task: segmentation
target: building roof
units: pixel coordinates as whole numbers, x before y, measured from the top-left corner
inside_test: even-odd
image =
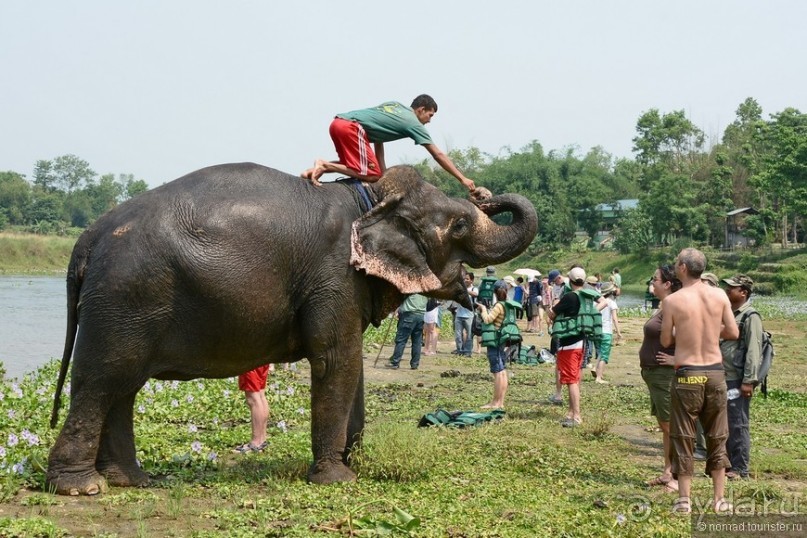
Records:
[[[595,210],[603,212],[622,211],[631,209],[635,209],[638,207],[639,201],[638,199],[621,199],[623,200],[618,200],[613,204],[599,204],[595,206]]]
[[[747,207],[745,208],[741,208],[730,211],[725,214],[728,216],[732,216],[745,213],[755,215],[753,214],[758,214],[758,211],[756,210],[752,207]]]

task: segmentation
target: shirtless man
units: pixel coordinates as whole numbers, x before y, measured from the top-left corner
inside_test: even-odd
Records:
[[[673,508],[673,512],[687,514],[691,512],[691,483],[694,472],[693,456],[695,432],[695,420],[699,418],[705,430],[707,439],[707,456],[706,471],[710,473],[713,481],[713,507],[716,513],[729,512],[734,509],[724,498],[725,469],[730,466],[725,447],[728,434],[726,385],[719,345],[719,338],[730,340],[738,338],[739,333],[729,301],[725,293],[702,282],[700,278],[707,262],[702,252],[692,248],[681,250],[676,261],[676,275],[683,285],[681,290],[665,299],[660,339],[663,346],[668,347],[675,345],[674,365],[676,372],[671,389],[671,413],[670,436],[672,444],[672,473],[678,477],[679,497]]]

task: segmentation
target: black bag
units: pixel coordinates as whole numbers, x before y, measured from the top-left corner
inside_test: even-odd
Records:
[[[440,302],[438,299],[430,298],[429,297],[426,307],[426,312],[429,312],[433,310],[439,306]]]
[[[482,336],[482,320],[480,315],[477,311],[474,315],[472,323],[471,330],[472,335],[477,336]]]

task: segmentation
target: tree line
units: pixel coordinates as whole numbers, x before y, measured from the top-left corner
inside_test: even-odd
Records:
[[[30,232],[46,234],[51,233],[65,234],[71,228],[86,228],[101,215],[123,201],[149,189],[144,179],[135,180],[132,174],[106,174],[99,177],[91,168],[88,162],[74,155],[63,155],[50,160],[39,160],[35,163],[32,181],[28,181],[23,174],[12,171],[0,172],[0,230],[10,225],[19,226]]]
[[[583,155],[575,148],[545,152],[537,140],[516,152],[505,149],[500,156],[485,155],[476,148],[451,152],[451,157],[466,174],[495,193],[512,192],[524,195],[534,203],[539,215],[539,232],[531,248],[534,254],[546,249],[568,246],[578,227],[593,237],[603,224],[602,212],[596,210],[597,204],[612,204],[619,199],[639,199],[638,208],[619,212],[613,233],[614,247],[625,253],[641,253],[654,246],[665,246],[680,242],[721,247],[725,241],[726,213],[737,208],[753,207],[759,213],[746,217],[744,234],[759,245],[775,242],[804,242],[804,218],[807,211],[807,115],[791,107],[765,118],[756,99],[748,98],[737,107],[735,120],[726,127],[719,142],[707,144],[705,133],[687,118],[683,110],[664,113],[654,108],[639,116],[633,141],[634,159],[615,158],[597,146]],[[418,165],[428,179],[455,196],[463,196],[462,188],[453,178],[426,160]]]
[[[579,228],[591,238],[604,227],[603,216],[596,206],[624,199],[639,199],[638,208],[619,211],[612,234],[614,247],[625,253],[641,253],[654,246],[672,245],[677,242],[724,247],[726,213],[736,208],[753,207],[759,213],[746,217],[744,234],[758,245],[774,242],[804,242],[804,217],[807,212],[807,115],[791,107],[765,118],[757,101],[750,97],[738,106],[734,121],[726,127],[719,142],[709,142],[703,131],[688,119],[683,110],[667,112],[651,109],[638,117],[633,145],[634,158],[615,158],[598,146],[583,154],[575,147],[547,152],[537,140],[517,151],[505,148],[497,155],[489,155],[474,147],[449,152],[453,160],[467,175],[496,193],[510,192],[522,194],[533,202],[539,215],[539,232],[531,247],[532,253],[569,246]],[[149,188],[144,181],[125,174],[97,176],[88,163],[72,154],[36,162],[31,182],[17,172],[0,172],[0,227],[16,224],[41,233],[86,227],[107,210]],[[463,197],[467,194],[462,186],[429,159],[416,164],[424,177],[450,195]]]

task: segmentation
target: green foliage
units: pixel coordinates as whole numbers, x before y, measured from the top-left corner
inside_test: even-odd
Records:
[[[59,528],[51,522],[44,518],[40,517],[11,518],[5,517],[0,517],[0,538],[15,538],[19,537],[42,538],[55,538],[70,535],[67,531]]]
[[[13,172],[0,172],[0,215],[4,215],[11,225],[28,225],[34,233],[58,233],[69,226],[87,227],[101,215],[123,201],[146,191],[148,187],[144,180],[135,180],[131,174],[120,174],[117,180],[113,174],[106,174],[98,178],[87,162],[74,155],[64,155],[51,160],[40,160],[35,164],[32,184],[28,183],[23,175]]]

